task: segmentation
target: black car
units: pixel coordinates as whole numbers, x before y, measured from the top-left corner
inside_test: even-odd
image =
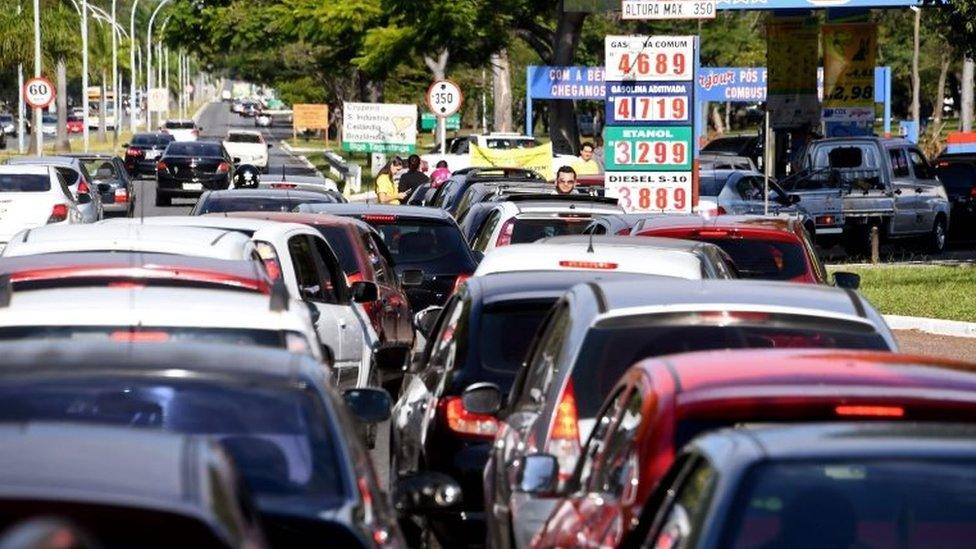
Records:
[[[477,183],[514,184],[541,184],[546,182],[545,178],[534,171],[521,168],[470,168],[454,172],[450,178],[440,186],[430,200],[428,205],[444,209],[456,217],[462,196],[469,187]]]
[[[22,399],[6,402],[4,420],[18,422],[0,426],[0,532],[54,518],[68,524],[92,545],[26,544],[5,538],[2,547],[262,547],[267,546],[252,499],[227,452],[217,442],[204,437],[130,428],[120,418],[138,416],[138,401],[120,394],[97,403],[96,408],[78,409],[70,423],[37,422],[47,404],[37,403],[37,413]],[[84,425],[89,415],[116,416],[115,426]],[[162,421],[163,408],[154,411]]]
[[[118,214],[128,217],[132,217],[135,204],[135,195],[131,179],[122,159],[114,155],[108,154],[67,154],[66,156],[79,158],[92,177],[95,184],[107,183],[110,187],[100,194],[104,212]]]
[[[443,305],[456,287],[473,273],[479,261],[465,242],[454,219],[447,212],[434,208],[350,203],[346,204],[302,204],[295,211],[310,213],[323,213],[356,218],[366,222],[377,229],[394,258],[396,272],[401,279],[413,313],[433,305]],[[404,272],[418,270],[424,273],[422,280],[404,279]]]
[[[488,201],[502,201],[506,197],[518,194],[538,194],[555,193],[554,186],[546,182],[511,183],[507,182],[486,182],[471,184],[462,194],[455,208],[455,216],[459,223],[463,222],[470,208],[476,204]]]
[[[952,236],[967,240],[971,240],[976,237],[976,194],[976,153],[959,153],[957,154],[944,154],[937,158],[935,162],[938,177],[944,187],[950,203],[951,210],[950,217],[951,221],[950,228]]]
[[[722,430],[694,439],[678,457],[644,507],[637,526],[624,540],[620,547],[685,547],[689,548],[758,547],[771,549],[845,547],[971,547],[976,521],[976,445],[972,444],[976,431],[972,426],[917,423],[870,422],[812,424],[788,427],[761,426]],[[542,487],[555,467],[543,458],[534,458],[527,484]],[[594,472],[614,479],[628,474],[625,457],[610,462],[611,470]]]
[[[348,409],[364,421],[383,421],[389,414],[389,396],[382,390],[358,388],[347,390],[341,399],[331,387],[331,371],[310,357],[285,351],[243,346],[184,343],[178,345],[138,342],[112,346],[75,340],[67,351],[53,351],[49,341],[23,341],[0,344],[5,367],[0,368],[0,422],[50,421],[127,426],[131,428],[210,436],[218,440],[234,460],[255,502],[267,538],[275,547],[304,547],[326,540],[338,547],[373,547],[379,545],[403,545],[394,513],[375,478],[369,458],[357,436]],[[130,446],[152,460],[152,446],[136,443]],[[76,459],[84,452],[62,447],[59,452]],[[88,447],[100,445],[98,438],[88,443]]]
[[[278,189],[236,189],[221,191],[206,191],[200,198],[189,215],[202,215],[210,213],[245,212],[291,212],[301,205],[334,204],[339,203],[337,197],[331,194],[312,191],[297,191]]]
[[[541,273],[505,273],[468,279],[450,299],[443,310],[433,307],[418,317],[418,327],[428,340],[425,350],[416,357],[404,381],[400,398],[394,408],[391,431],[391,480],[425,470],[446,474],[461,485],[462,503],[456,508],[426,515],[427,522],[442,545],[448,547],[478,545],[485,540],[483,474],[498,425],[494,416],[476,414],[466,410],[463,400],[466,388],[492,383],[504,393],[509,390],[520,368],[532,338],[548,311],[561,295],[574,284],[605,279],[643,279],[640,275],[607,274],[589,271]],[[405,532],[414,534],[413,521],[403,520]],[[430,315],[437,315],[435,324]]]
[[[170,143],[156,165],[156,206],[170,206],[172,198],[197,198],[206,190],[219,190],[229,188],[234,175],[234,162],[220,142],[193,141]]]
[[[138,133],[133,136],[131,142],[123,145],[126,150],[124,157],[124,163],[130,177],[151,177],[156,175],[156,163],[167,147],[174,139],[172,135],[161,133]]]

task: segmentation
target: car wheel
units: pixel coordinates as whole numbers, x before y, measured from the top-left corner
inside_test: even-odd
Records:
[[[941,253],[945,251],[947,240],[947,231],[945,219],[940,215],[936,220],[928,239],[928,248],[931,253]]]
[[[842,243],[845,253],[851,257],[865,257],[870,256],[871,251],[870,226],[862,227],[851,227],[844,234]]]
[[[155,200],[155,205],[158,207],[168,207],[172,205],[172,198],[168,196],[157,194]]]

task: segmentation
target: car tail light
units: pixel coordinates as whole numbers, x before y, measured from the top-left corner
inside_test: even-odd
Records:
[[[68,211],[67,205],[63,204],[55,204],[53,207],[47,223],[54,223],[64,221],[67,219]]]
[[[90,187],[86,181],[82,179],[79,183],[78,186],[78,194],[90,194]]]
[[[822,216],[819,216],[815,218],[816,225],[833,225],[836,221],[835,217],[831,215],[826,215]]]
[[[547,452],[555,456],[559,465],[559,474],[560,480],[566,480],[572,472],[581,451],[579,439],[579,422],[578,413],[573,382],[570,380],[563,391],[556,409],[556,414],[549,440]]]
[[[229,163],[225,162],[221,162],[217,168],[216,173],[220,173],[224,174],[229,173],[231,167]]]
[[[445,426],[451,431],[455,433],[475,438],[488,439],[493,439],[498,430],[498,421],[493,415],[471,413],[464,408],[461,397],[451,396],[440,400],[439,405],[441,417]]]
[[[164,161],[160,160],[156,165],[156,170],[159,172],[166,171],[168,168],[167,164]]]
[[[289,183],[273,183],[269,186],[273,189],[293,189],[297,187],[297,184]]]
[[[705,229],[696,231],[698,236],[707,237],[725,237],[729,236],[729,231],[725,230],[717,229]]]
[[[471,273],[460,273],[456,278],[452,289],[452,293],[456,293],[463,283],[470,279],[472,275]]]
[[[128,191],[124,188],[120,188],[115,190],[114,197],[114,203],[118,204],[122,204],[128,202]]]
[[[131,147],[126,150],[126,156],[140,157],[144,156],[144,152],[140,149]]]
[[[971,198],[976,198],[976,186],[973,186],[970,191],[970,194]]]
[[[513,218],[504,223],[496,240],[496,245],[497,247],[510,245],[514,231],[515,219]]]
[[[165,342],[169,340],[169,333],[162,331],[113,331],[110,337],[112,341],[119,342]]]
[[[582,269],[607,270],[613,270],[618,268],[618,264],[611,262],[579,261],[569,260],[559,261],[559,267]]]
[[[715,215],[725,215],[727,214],[727,210],[723,207],[722,206],[718,206],[715,211]]]
[[[899,406],[867,405],[839,405],[835,407],[835,414],[844,417],[895,417],[897,418],[904,417],[905,411],[903,407]]]
[[[722,323],[731,322],[752,322],[757,323],[768,322],[771,317],[770,313],[753,311],[701,311],[695,314],[699,319]]]
[[[362,219],[367,222],[391,223],[396,220],[396,216],[391,214],[367,214],[363,215]]]

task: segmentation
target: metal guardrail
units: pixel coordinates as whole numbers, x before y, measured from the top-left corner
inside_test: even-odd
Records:
[[[339,178],[344,182],[344,190],[345,194],[359,193],[362,189],[362,171],[359,165],[347,162],[343,157],[336,153],[331,151],[325,151],[324,156],[329,164],[329,169],[330,173]]]

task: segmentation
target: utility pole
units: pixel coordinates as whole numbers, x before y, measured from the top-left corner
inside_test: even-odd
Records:
[[[971,57],[964,60],[961,85],[962,89],[961,94],[961,130],[965,132],[972,132],[974,109],[974,72],[976,72],[976,63]]]
[[[25,107],[24,95],[23,91],[24,83],[23,62],[18,65],[18,98],[17,103],[18,107],[17,116],[17,131],[18,153],[24,155],[24,141],[25,125],[24,121]],[[22,4],[18,1],[18,15],[22,14]]]
[[[42,78],[41,36],[40,15],[40,0],[33,0],[34,44],[34,52],[35,78]],[[34,112],[33,136],[35,140],[36,152],[37,156],[43,156],[42,109],[35,107]]]
[[[129,104],[130,130],[134,135],[137,130],[136,103],[137,76],[136,61],[136,53],[138,49],[135,28],[135,17],[139,0],[133,0],[130,15],[130,71]]]
[[[89,77],[88,38],[88,0],[81,0],[81,18],[82,58],[82,97],[83,119],[83,137],[84,151],[89,153],[89,110],[90,106],[88,97]]]
[[[113,136],[113,149],[117,147],[121,115],[118,106],[119,97],[118,82],[118,47],[117,10],[117,0],[112,0],[111,5],[111,11],[112,27],[111,31],[112,39],[112,69],[113,81],[112,86],[113,96],[113,100],[112,104],[114,113]]]
[[[920,32],[921,14],[922,10],[916,6],[911,6],[911,9],[915,12],[914,23],[913,44],[912,75],[912,93],[911,116],[917,125],[917,130],[921,135],[920,98],[920,85],[919,66],[920,44]]]

